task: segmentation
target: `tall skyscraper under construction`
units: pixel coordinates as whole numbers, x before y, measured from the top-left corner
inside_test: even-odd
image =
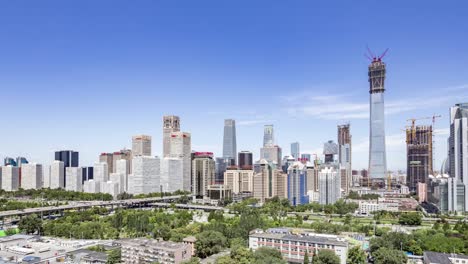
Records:
[[[385,130],[384,105],[384,94],[385,88],[384,84],[386,73],[386,66],[382,59],[386,52],[385,52],[380,56],[376,57],[371,52],[372,61],[368,68],[368,72],[370,88],[369,90],[370,96],[370,125],[369,148],[369,177],[375,179],[381,179],[385,178],[387,170],[386,157]]]
[[[350,124],[346,124],[342,125],[338,125],[338,161],[340,166],[341,176],[341,187],[345,193],[348,193],[349,188],[353,185],[352,180],[352,174],[351,143]]]
[[[412,126],[406,129],[407,157],[407,185],[411,192],[416,192],[418,183],[428,183],[429,176],[432,172],[433,168],[432,147],[432,126]]]

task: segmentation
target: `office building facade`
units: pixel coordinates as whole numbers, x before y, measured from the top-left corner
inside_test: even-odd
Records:
[[[319,203],[323,205],[333,204],[341,198],[341,177],[338,169],[336,166],[328,165],[324,165],[320,170],[318,174],[318,181],[319,187],[318,185],[319,195]]]
[[[22,163],[21,168],[21,175],[22,179],[21,186],[22,189],[38,189],[42,188],[43,184],[43,167],[41,164],[31,163]]]
[[[291,156],[295,158],[295,160],[298,160],[300,157],[300,147],[299,142],[294,142],[292,143],[291,144]]]
[[[307,174],[306,168],[304,164],[296,161],[288,169],[287,187],[288,199],[293,206],[309,203],[309,198],[307,194],[307,177],[306,172]]]
[[[1,167],[2,174],[1,172],[1,188],[6,191],[15,191],[19,189],[19,167],[14,166],[10,165],[9,165]]]
[[[175,132],[179,132],[180,130],[180,118],[177,116],[173,115],[169,115],[167,116],[163,116],[163,157],[165,157],[169,156],[171,152],[170,148],[171,134]]]
[[[259,160],[260,171],[255,173],[253,177],[253,197],[259,200],[260,203],[265,203],[266,200],[275,197],[283,198],[287,198],[287,175],[280,170],[275,169],[265,160]]]
[[[409,188],[410,192],[416,193],[418,189],[418,183],[429,183],[429,175],[432,174],[433,168],[432,141],[432,126],[414,126],[406,129],[406,138],[407,160],[407,173],[406,184]]]
[[[61,182],[63,181],[63,186],[62,188],[66,186],[65,172],[65,168],[68,167],[79,167],[79,152],[71,150],[63,150],[61,151],[56,151],[55,154],[55,160],[57,161],[61,161],[64,163],[63,172],[63,180],[61,180]]]
[[[209,152],[196,152],[192,161],[192,194],[200,198],[208,196],[208,186],[216,183],[215,179],[216,177],[216,170],[215,162],[213,159],[213,153]]]
[[[131,152],[133,156],[151,156],[152,154],[152,137],[148,135],[137,135],[132,137],[132,150]],[[126,153],[128,152],[123,152]]]
[[[161,160],[161,177],[160,184],[162,187],[163,192],[174,192],[178,190],[183,190],[184,172],[184,159],[177,157],[166,157]]]
[[[48,183],[49,181],[49,186],[51,189],[64,188],[65,188],[65,163],[62,161],[57,160],[53,161],[49,168],[49,178]]]
[[[273,146],[274,144],[274,130],[273,125],[266,125],[265,124],[264,129],[263,145],[264,147],[269,146]]]
[[[252,152],[248,151],[242,151],[238,153],[238,168],[242,170],[252,170],[253,168],[253,156]]]
[[[237,161],[237,150],[236,131],[235,120],[231,119],[226,119],[224,122],[224,126],[223,147],[223,158],[230,160],[230,159],[234,159],[234,164],[237,164],[236,159]]]
[[[66,174],[67,187],[66,185],[65,190],[70,191],[81,192],[83,191],[82,172],[83,172],[82,168],[78,167],[68,167],[67,166],[65,176]]]
[[[186,132],[174,132],[170,134],[169,146],[170,150],[169,157],[180,158],[183,160],[183,190],[187,191],[191,191],[191,134]]]
[[[135,194],[146,194],[160,191],[160,161],[159,157],[141,156],[137,156],[132,158],[132,174],[128,178],[128,193]]]
[[[340,167],[341,173],[341,187],[346,195],[349,191],[349,188],[353,186],[352,167],[352,146],[350,128],[350,124],[346,124],[342,125],[338,125],[338,162]]]
[[[227,170],[224,174],[224,185],[228,185],[234,194],[245,193],[252,193],[253,191],[253,174],[254,174],[253,170],[240,170],[234,169],[236,170]]]

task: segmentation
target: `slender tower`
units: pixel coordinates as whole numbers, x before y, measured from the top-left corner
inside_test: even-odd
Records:
[[[385,131],[384,112],[384,94],[385,88],[384,84],[386,72],[386,66],[382,59],[385,55],[388,49],[382,55],[377,57],[369,50],[370,55],[372,56],[371,61],[372,61],[368,68],[369,72],[368,72],[370,88],[369,92],[370,94],[370,126],[369,149],[369,176],[373,179],[384,179],[387,171],[386,156]]]
[[[171,133],[180,131],[180,120],[178,116],[173,115],[163,116],[163,157],[167,157],[169,156],[171,152],[170,147],[170,141]]]
[[[229,162],[228,166],[237,164],[237,150],[236,135],[236,131],[235,120],[231,119],[225,119],[224,126],[223,148],[223,157],[225,160],[229,160]]]

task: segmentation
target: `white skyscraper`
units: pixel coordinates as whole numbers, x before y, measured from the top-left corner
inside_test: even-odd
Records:
[[[1,185],[3,190],[8,191],[15,191],[19,189],[19,169],[20,168],[9,165],[7,166],[2,167],[2,176],[1,180],[2,184]]]
[[[79,192],[83,191],[82,176],[82,170],[84,170],[80,167],[66,167],[66,173],[65,171],[66,176],[66,180],[67,184],[65,188],[68,191],[72,191]]]
[[[183,190],[183,183],[184,161],[182,158],[174,157],[167,157],[162,159],[161,164],[161,180],[160,184],[162,187],[163,192],[174,192],[178,190]]]
[[[107,182],[101,183],[101,192],[104,193],[112,195],[115,199],[117,196],[117,195],[121,193],[119,183],[111,181],[109,181]]]
[[[109,176],[108,167],[107,163],[103,162],[96,162],[94,165],[94,181],[102,182],[106,182],[109,180]]]
[[[335,167],[331,166],[327,166],[322,168],[319,172],[318,176],[319,184],[319,203],[324,205],[329,204],[333,204],[341,198],[341,178],[339,172]]]
[[[118,193],[122,193],[127,191],[125,189],[125,185],[126,179],[125,174],[121,173],[111,173],[109,179],[110,177],[110,181],[107,181],[114,183],[118,185]],[[113,188],[112,186],[111,188]]]
[[[31,163],[23,163],[21,166],[21,176],[22,180],[21,184],[21,188],[26,189],[38,189],[42,188],[43,184],[43,168],[41,164]]]
[[[174,132],[170,134],[170,157],[181,158],[183,159],[183,190],[187,191],[191,191],[191,134],[186,132]]]
[[[116,173],[122,174],[124,178],[123,182],[122,183],[121,190],[123,190],[123,192],[127,192],[128,190],[128,173],[130,170],[129,165],[130,167],[130,161],[125,159],[121,159],[116,161]]]
[[[132,152],[133,156],[151,156],[151,140],[151,136],[145,135],[138,135],[132,137]]]
[[[170,145],[171,133],[180,131],[180,120],[178,116],[170,115],[168,116],[164,116],[163,119],[163,157],[167,157],[171,154]]]
[[[135,194],[146,194],[154,192],[159,192],[160,188],[160,161],[159,157],[138,156],[133,158],[132,163],[132,173],[129,177],[129,182],[128,193]]]
[[[49,175],[49,185],[51,189],[64,188],[65,175],[64,174],[65,171],[64,162],[56,160],[54,160],[50,166]]]

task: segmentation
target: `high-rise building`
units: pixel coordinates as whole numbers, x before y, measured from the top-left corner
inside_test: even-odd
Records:
[[[96,162],[94,165],[94,167],[93,172],[94,176],[93,180],[97,182],[102,182],[100,183],[107,182],[109,179],[109,173],[108,164],[105,162]]]
[[[113,162],[112,171],[108,171],[111,173],[116,173],[117,171],[117,165],[116,165],[118,160],[126,160],[129,164],[129,166],[127,166],[127,175],[131,173],[131,162],[133,155],[131,150],[127,149],[123,149],[119,151],[113,153]],[[150,150],[151,148],[151,142],[150,144]],[[142,148],[147,148],[146,146]],[[151,155],[151,150],[149,152]]]
[[[166,157],[161,160],[161,167],[160,184],[162,187],[163,192],[174,192],[178,190],[183,190],[183,182],[184,180],[183,175],[184,163],[184,159],[180,157]]]
[[[183,180],[182,187],[183,185],[183,190],[187,191],[191,191],[191,134],[186,132],[174,132],[170,134],[169,148],[170,150],[169,157],[182,158],[183,160]]]
[[[418,189],[418,183],[429,183],[429,174],[432,174],[433,169],[432,146],[432,126],[416,126],[407,128],[406,133],[407,155],[407,185],[411,193],[416,193]]]
[[[60,188],[64,188],[66,185],[65,172],[65,168],[68,167],[79,167],[79,152],[74,151],[70,150],[65,150],[61,151],[56,151],[55,154],[55,160],[64,162],[63,173],[63,186]]]
[[[174,132],[179,132],[180,130],[180,120],[178,116],[170,115],[168,116],[164,116],[163,119],[163,157],[165,157],[169,156],[171,152],[170,148],[171,134]]]
[[[369,175],[371,179],[382,179],[386,177],[387,170],[386,157],[385,131],[384,104],[384,94],[385,88],[384,84],[386,72],[386,65],[381,59],[381,57],[375,57],[368,68],[368,72],[370,88],[369,92],[370,94],[370,115],[369,158]]]
[[[307,171],[305,166],[303,163],[296,161],[288,168],[288,176],[287,185],[288,187],[287,191],[288,195],[288,199],[293,206],[309,203],[309,198],[307,194],[307,174],[306,176]]]
[[[132,137],[132,149],[131,153],[135,156],[151,156],[152,154],[152,149],[151,145],[152,143],[151,139],[152,140],[151,136],[147,135],[137,135]]]
[[[300,147],[299,142],[295,142],[291,143],[291,156],[293,156],[297,161],[300,157]]]
[[[82,167],[82,183],[84,183],[84,181],[90,180],[94,179],[94,168],[91,166],[87,167]]]
[[[76,167],[67,167],[66,170],[65,177],[68,184],[65,188],[67,191],[71,191],[80,192],[83,190],[83,186],[82,179],[83,179],[82,174],[83,171],[82,168]]]
[[[468,197],[467,193],[468,189],[468,128],[468,103],[460,103],[450,108],[450,136],[448,141],[449,153],[449,157],[448,159],[449,163],[450,177],[448,193],[448,211],[464,212],[468,211]]]
[[[22,189],[38,189],[42,188],[43,184],[43,168],[41,164],[31,163],[22,163],[21,168],[22,181],[21,186]]]
[[[273,125],[265,125],[264,128],[264,132],[263,145],[264,147],[269,146],[273,146],[274,144],[274,132]]]
[[[324,146],[323,153],[325,157],[325,163],[332,163],[336,161],[335,157],[338,153],[338,146],[333,140],[329,140],[329,141],[324,143]]]
[[[128,177],[130,173],[128,172],[132,171],[128,168],[131,166],[131,159],[130,161],[126,159],[120,159],[115,162],[115,166],[116,170],[115,173],[122,175],[119,177],[123,177],[120,188],[121,188],[122,192],[127,192],[128,190]]]
[[[307,191],[310,192],[310,191],[314,192],[318,192],[318,178],[319,168],[314,163],[308,162],[307,162],[305,166],[306,166],[307,186]]]
[[[83,192],[88,193],[100,193],[101,191],[101,182],[92,180],[88,180],[83,183]]]
[[[345,124],[343,125],[338,125],[338,162],[340,166],[341,173],[341,187],[346,195],[349,191],[349,188],[353,185],[352,170],[352,156],[350,126],[350,124]]]
[[[239,169],[252,170],[253,168],[253,156],[252,152],[248,151],[242,151],[238,153],[238,167]]]
[[[237,150],[236,135],[236,131],[235,120],[231,119],[226,119],[224,122],[224,127],[223,148],[223,158],[228,159],[234,159],[234,164],[229,165],[233,165],[237,164],[236,160]]]
[[[6,191],[15,191],[19,189],[19,167],[14,166],[10,165],[6,165],[8,166],[4,166],[0,169],[2,170],[1,179],[1,188]]]
[[[213,153],[209,152],[196,152],[192,161],[192,182],[193,180],[192,189],[192,194],[198,197],[207,197],[208,193],[208,186],[214,184],[215,184],[215,162],[213,159]]]
[[[65,187],[64,182],[65,184],[65,163],[62,161],[58,160],[54,160],[50,166],[49,171],[49,178],[48,183],[49,181],[49,187],[52,189],[63,188]]]
[[[227,169],[227,164],[225,159],[221,157],[218,157],[215,159],[216,163],[216,174],[215,183],[218,184],[223,184],[224,180],[224,173]]]
[[[16,166],[21,167],[23,163],[24,164],[28,164],[29,163],[27,159],[24,157],[19,156],[19,157],[16,158]]]
[[[287,188],[287,174],[282,172],[283,171],[275,169],[264,159],[259,161],[260,168],[259,172],[255,173],[253,179],[253,197],[259,200],[260,203],[264,203],[268,199],[275,197],[283,198],[287,198],[286,192]]]
[[[280,147],[276,145],[269,145],[261,148],[260,153],[261,159],[264,159],[268,161],[269,162],[274,163],[279,169],[281,166],[282,151]]]
[[[253,174],[254,174],[253,170],[227,170],[224,174],[224,185],[228,186],[232,189],[232,193],[236,194],[249,192],[250,194],[253,190]]]
[[[114,156],[113,158],[113,153],[101,153],[99,157],[99,162],[102,163],[106,163],[107,165],[108,173],[112,173],[114,169],[113,166]]]
[[[333,204],[341,198],[341,192],[340,188],[341,184],[341,178],[337,169],[335,166],[324,165],[326,166],[322,167],[318,174],[319,186],[319,203],[324,205],[329,204]]]
[[[128,184],[128,193],[135,194],[146,194],[160,191],[160,161],[159,157],[141,156],[137,156],[132,158],[132,173],[129,177]]]

